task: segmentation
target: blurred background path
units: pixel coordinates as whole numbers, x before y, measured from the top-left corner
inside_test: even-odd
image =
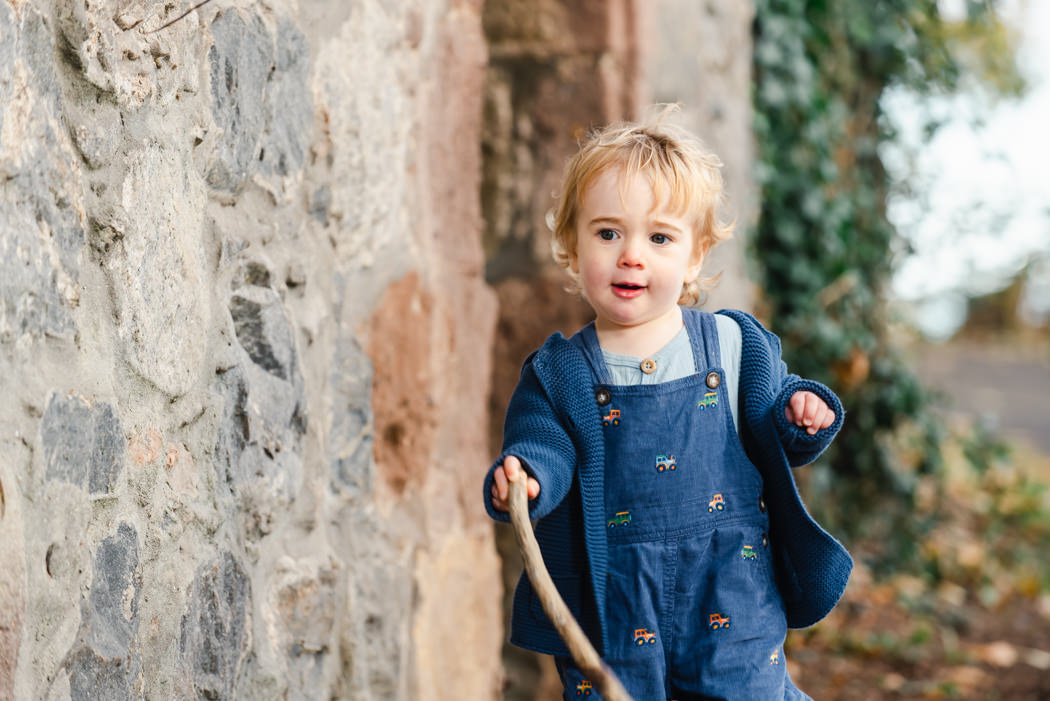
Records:
[[[948,400],[948,415],[990,422],[992,428],[999,428],[1005,437],[1027,442],[1050,457],[1050,358],[1045,349],[1000,345],[964,340],[940,344],[927,344],[918,349],[918,369],[931,387],[944,393]]]

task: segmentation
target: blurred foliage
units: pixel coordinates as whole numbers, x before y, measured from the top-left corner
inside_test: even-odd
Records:
[[[785,359],[794,372],[828,383],[841,394],[849,418],[834,446],[808,476],[810,500],[822,519],[848,534],[869,531],[875,518],[899,547],[887,555],[896,561],[916,555],[914,543],[924,525],[911,510],[920,477],[939,471],[944,429],[930,412],[930,397],[893,345],[886,295],[894,253],[904,245],[885,215],[890,182],[879,156],[880,147],[896,138],[881,110],[880,99],[889,88],[904,86],[922,93],[949,93],[977,83],[993,94],[1017,94],[1023,89],[1006,28],[997,13],[998,0],[966,1],[964,18],[952,22],[940,13],[936,0],[757,0],[754,26],[755,126],[761,211],[751,243],[772,327],[784,339]]]

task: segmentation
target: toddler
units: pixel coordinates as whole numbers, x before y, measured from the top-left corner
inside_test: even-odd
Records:
[[[553,250],[595,312],[595,319],[570,338],[555,334],[527,359],[507,411],[502,454],[485,477],[485,501],[492,518],[507,521],[508,481],[527,479],[530,513],[546,564],[563,598],[602,656],[638,701],[657,699],[805,699],[787,675],[782,647],[788,627],[807,627],[824,617],[841,597],[853,563],[846,550],[808,516],[795,486],[790,468],[812,462],[830,443],[844,419],[840,401],[827,387],[788,373],[780,357],[780,341],[749,315],[735,310],[709,314],[688,308],[711,282],[700,275],[706,253],[731,233],[718,217],[722,196],[721,162],[689,133],[659,120],[650,123],[613,125],[591,135],[568,165],[554,221]],[[514,594],[511,642],[555,657],[567,700],[591,692],[523,575]]]

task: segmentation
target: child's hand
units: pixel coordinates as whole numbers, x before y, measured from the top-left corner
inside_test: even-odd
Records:
[[[500,466],[495,469],[493,477],[493,483],[491,491],[491,498],[494,508],[500,511],[509,511],[509,482],[517,481],[527,477],[527,494],[530,500],[536,498],[540,491],[540,486],[534,478],[528,476],[517,457],[508,454]]]
[[[808,434],[813,435],[819,430],[830,427],[835,421],[835,414],[825,402],[817,395],[808,391],[799,391],[792,395],[785,409],[786,419],[799,427],[805,427]]]

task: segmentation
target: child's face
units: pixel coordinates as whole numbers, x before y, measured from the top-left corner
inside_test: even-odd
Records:
[[[577,252],[570,266],[579,277],[586,298],[595,311],[597,328],[610,330],[634,328],[639,329],[666,321],[675,314],[684,283],[693,281],[699,274],[703,255],[695,251],[693,225],[682,216],[669,210],[666,201],[655,204],[653,189],[646,174],[640,172],[627,181],[621,196],[619,167],[604,171],[583,193],[577,221]]]

